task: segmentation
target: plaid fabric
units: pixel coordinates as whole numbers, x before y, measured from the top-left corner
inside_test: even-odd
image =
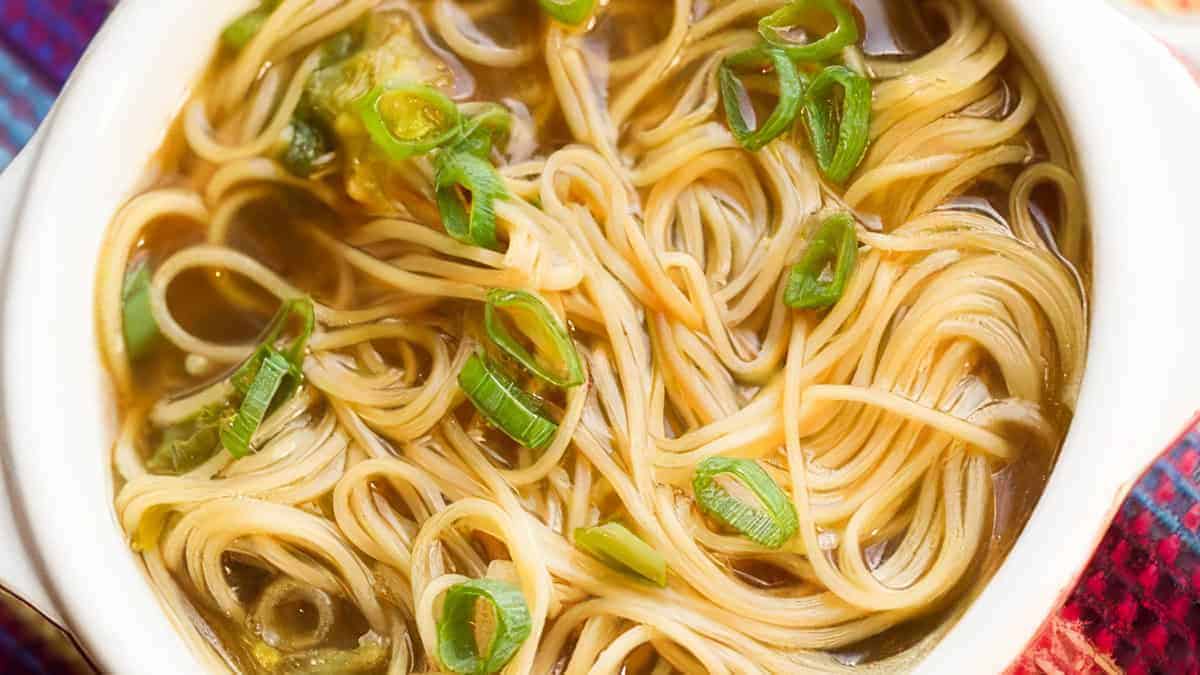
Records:
[[[1200,424],[1194,424],[1137,482],[1075,587],[1059,610],[1046,622],[1026,653],[1009,671],[1015,675],[1038,673],[1086,673],[1125,672],[1132,675],[1169,674],[1200,675]]]
[[[7,164],[29,138],[49,109],[58,90],[63,84],[87,43],[98,28],[110,8],[109,0],[0,0],[0,168]]]

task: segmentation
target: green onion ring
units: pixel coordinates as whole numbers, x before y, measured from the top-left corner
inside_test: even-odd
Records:
[[[526,392],[485,357],[474,353],[466,361],[458,375],[458,382],[467,397],[489,423],[523,446],[535,450],[541,449],[550,443],[557,431],[558,425],[543,415],[541,400]]]
[[[486,248],[497,249],[499,245],[496,235],[494,201],[507,196],[507,191],[501,178],[494,167],[486,160],[469,151],[445,153],[438,158],[435,180],[435,196],[446,232],[459,241]],[[470,193],[470,206],[466,205],[461,194],[464,190]]]
[[[825,309],[835,304],[841,297],[855,265],[858,251],[857,236],[853,219],[848,213],[838,213],[823,222],[805,251],[801,261],[792,268],[785,291],[784,300],[786,305],[799,309]]]
[[[830,66],[823,70],[812,82],[805,97],[804,112],[812,145],[820,167],[826,178],[835,183],[844,183],[863,159],[868,145],[872,98],[871,85],[867,79],[842,66]],[[834,85],[842,85],[844,92],[840,120],[837,120],[831,95]]]
[[[770,476],[754,460],[720,457],[711,457],[699,463],[693,478],[693,485],[696,501],[701,510],[742,533],[755,542],[772,549],[779,549],[798,530],[798,518],[792,503]],[[725,473],[735,478],[757,496],[765,510],[738,500],[716,483],[715,477]]]
[[[618,522],[609,522],[600,525],[576,529],[573,534],[574,543],[580,549],[609,566],[620,571],[634,573],[664,588],[667,584],[667,564],[663,555]]]
[[[757,151],[790,128],[794,122],[803,101],[804,84],[802,77],[792,62],[782,50],[765,46],[761,46],[725,57],[718,71],[719,85],[729,127],[734,136],[743,147],[752,151]],[[766,121],[751,131],[742,109],[742,98],[746,92],[745,87],[735,74],[734,69],[770,67],[775,72],[780,92],[776,106]]]
[[[589,18],[594,10],[595,0],[539,0],[539,4],[544,12],[559,22],[573,26],[581,24]]]
[[[495,289],[488,292],[485,308],[485,329],[490,339],[506,353],[534,374],[553,385],[564,388],[569,388],[582,384],[584,379],[580,358],[565,326],[542,300],[533,294],[519,290]],[[551,343],[556,354],[563,364],[562,372],[552,372],[511,335],[498,314],[501,308],[514,308],[528,311],[534,316],[544,338]]]
[[[531,616],[524,596],[515,585],[496,579],[483,578],[469,581],[450,587],[444,595],[442,614],[437,624],[438,646],[438,658],[447,669],[455,673],[476,675],[498,672],[508,663],[531,633]],[[485,654],[480,655],[474,632],[475,609],[477,600],[483,600],[490,604],[495,617],[495,627]]]
[[[357,106],[361,120],[375,146],[391,159],[399,161],[425,154],[457,138],[461,130],[461,118],[456,104],[438,90],[426,85],[407,83],[378,86],[358,101]],[[401,113],[415,126],[427,126],[433,129],[413,137],[398,137],[394,130],[398,115],[388,113]],[[396,109],[389,107],[387,99],[395,96],[404,97],[408,103]]]
[[[836,56],[846,47],[859,42],[859,32],[857,20],[852,11],[839,0],[794,0],[759,21],[759,33],[767,43],[785,51],[789,58],[798,61],[822,61]],[[809,8],[823,9],[833,16],[837,24],[834,30],[817,40],[806,44],[798,44],[785,38],[779,31],[795,24]]]

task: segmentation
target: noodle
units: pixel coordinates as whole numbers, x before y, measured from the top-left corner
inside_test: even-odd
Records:
[[[944,633],[1017,536],[1032,502],[1003,522],[992,511],[1014,466],[1039,490],[1070,421],[1086,357],[1088,237],[1084,198],[1045,96],[1010,53],[1008,40],[971,0],[932,0],[923,17],[945,31],[937,47],[900,59],[845,48],[845,64],[873,80],[869,150],[844,187],[827,180],[802,133],[785,133],[756,153],[745,150],[724,119],[717,73],[725,57],[757,43],[754,21],[787,3],[776,0],[611,2],[580,28],[538,18],[536,3],[517,0],[283,0],[240,51],[221,50],[170,141],[185,148],[175,176],[127,202],[110,226],[96,280],[101,347],[124,409],[112,462],[118,475],[115,513],[168,611],[211,665],[251,672],[425,672],[443,668],[439,625],[449,592],[474,579],[496,580],[520,590],[530,629],[504,673],[747,673],[909,668]],[[499,248],[472,245],[441,226],[436,161],[420,156],[388,164],[347,140],[303,178],[279,162],[280,150],[294,140],[313,79],[329,68],[329,44],[365,24],[385,26],[387,43],[455,101],[495,99],[511,121],[507,145],[494,150],[506,195],[493,204]],[[504,437],[477,412],[458,377],[489,341],[482,308],[493,288],[530,290],[568,325],[584,382],[561,393],[530,377],[517,381],[542,399],[554,431],[539,451]],[[259,349],[254,334],[281,301],[310,296],[315,320],[297,394],[270,408],[241,459],[220,450],[176,472],[161,471],[149,457],[155,445],[184,442],[177,431],[237,394],[229,376]],[[692,479],[707,460],[751,459],[782,491],[798,519],[797,534],[775,550],[719,525],[697,502]],[[825,312],[787,307],[786,278],[829,215],[847,210],[856,216],[857,263],[838,300]],[[620,520],[664,559],[670,579],[662,588],[613,569],[572,544],[575,529]],[[149,264],[148,308],[163,341],[150,358],[132,359],[122,329],[123,275],[138,261]],[[914,633],[913,618],[938,616],[933,632]],[[748,78],[751,99],[775,85]]]

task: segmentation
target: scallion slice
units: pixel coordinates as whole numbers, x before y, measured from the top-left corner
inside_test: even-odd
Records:
[[[461,118],[456,104],[435,88],[420,84],[401,83],[375,87],[358,102],[360,118],[373,143],[389,158],[400,161],[427,153],[457,138],[461,130]]]
[[[315,314],[312,301],[308,298],[294,298],[283,303],[266,327],[258,348],[250,358],[237,369],[231,379],[235,388],[243,394],[247,393],[261,364],[266,357],[269,349],[273,349],[287,323],[294,317],[300,320],[300,328],[296,337],[282,353],[292,367],[294,373],[301,372],[306,348],[315,326]]]
[[[506,108],[496,103],[486,102],[471,105],[475,110],[464,122],[462,137],[453,147],[453,152],[469,152],[484,160],[488,158],[494,145],[509,135],[512,122],[512,115]],[[468,109],[465,105],[462,110],[465,114]]]
[[[798,519],[792,503],[770,476],[754,461],[736,458],[711,457],[699,463],[693,478],[693,487],[697,503],[704,512],[742,533],[755,542],[772,549],[779,549],[798,530]],[[751,491],[760,501],[763,508],[747,504],[731,495],[714,480],[721,474],[730,475]]]
[[[155,473],[177,475],[192,470],[213,456],[221,446],[219,434],[221,427],[231,421],[236,412],[228,402],[222,401],[205,407],[192,417],[164,430],[158,447],[146,462],[146,468]]]
[[[543,301],[535,295],[519,290],[494,289],[488,292],[485,310],[485,329],[492,342],[534,374],[553,385],[568,388],[583,384],[583,371],[581,361],[566,327]],[[536,354],[531,353],[508,329],[501,314],[508,314],[524,336],[534,345]]]
[[[859,32],[857,20],[851,9],[839,0],[795,0],[760,20],[759,32],[766,42],[785,51],[789,58],[798,61],[822,61],[836,56],[846,47],[859,42]],[[823,10],[829,13],[836,22],[836,29],[814,41],[800,44],[788,39],[782,32],[794,27],[813,9]]]
[[[543,415],[541,400],[522,390],[515,382],[502,372],[484,356],[473,354],[465,363],[458,376],[458,382],[467,397],[489,423],[523,446],[535,450],[544,448],[551,441],[557,430],[557,424]]]
[[[868,145],[872,98],[871,85],[867,79],[843,66],[831,66],[824,69],[810,84],[805,98],[804,112],[813,149],[822,173],[833,183],[844,183],[863,159]],[[834,85],[841,85],[843,93],[840,115],[836,111],[832,94]]]
[[[825,309],[835,304],[841,297],[855,265],[857,256],[857,237],[853,218],[847,213],[838,213],[825,220],[808,246],[800,262],[793,266],[785,290],[784,301],[788,306],[799,309]]]
[[[251,441],[254,434],[258,429],[287,376],[294,371],[292,365],[284,355],[272,348],[266,347],[266,357],[262,361],[235,417],[219,431],[222,444],[234,457],[242,458],[251,452]]]
[[[437,624],[438,646],[438,658],[444,667],[454,673],[478,675],[498,672],[508,663],[531,633],[531,618],[525,598],[518,587],[507,582],[495,579],[483,578],[469,581],[450,587],[444,596],[442,614]],[[481,655],[476,642],[475,629],[476,603],[481,600],[489,604],[494,617],[494,628],[486,652]]]
[[[792,62],[782,50],[766,46],[759,46],[727,57],[723,60],[718,73],[720,89],[729,128],[740,144],[748,150],[756,151],[789,129],[795,120],[803,101],[804,84],[799,73]],[[748,111],[753,116],[745,86],[734,72],[748,68],[758,69],[765,73],[768,68],[775,73],[778,84],[778,98],[776,106],[767,119],[755,129],[750,128],[751,122],[746,119]]]
[[[472,152],[458,151],[439,154],[435,179],[435,191],[436,199],[446,232],[459,241],[481,247],[495,249],[499,246],[496,234],[494,202],[508,195],[501,178],[491,163]]]
[[[229,47],[235,50],[242,50],[261,29],[278,3],[278,0],[265,0],[256,8],[245,13],[228,24],[222,33],[222,40]]]
[[[151,308],[150,293],[151,272],[143,259],[129,269],[125,277],[122,292],[122,329],[127,351],[130,359],[135,361],[147,354],[158,340],[160,333]]]
[[[618,522],[608,522],[602,524],[584,528],[577,528],[573,534],[574,543],[580,549],[609,566],[620,571],[636,574],[662,587],[667,586],[667,564],[665,558],[657,551]]]
[[[580,25],[589,18],[594,10],[595,0],[539,0],[539,4],[544,12],[559,22],[570,25]]]

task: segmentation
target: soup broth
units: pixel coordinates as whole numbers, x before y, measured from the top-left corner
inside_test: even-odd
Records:
[[[155,161],[148,186],[115,215],[99,265],[97,315],[122,421],[113,452],[116,514],[150,581],[202,660],[239,673],[413,672],[628,673],[907,670],[937,641],[1001,563],[1036,503],[1070,421],[1086,355],[1087,219],[1067,144],[1046,95],[975,0],[756,1],[285,0],[265,3],[231,23]]]

